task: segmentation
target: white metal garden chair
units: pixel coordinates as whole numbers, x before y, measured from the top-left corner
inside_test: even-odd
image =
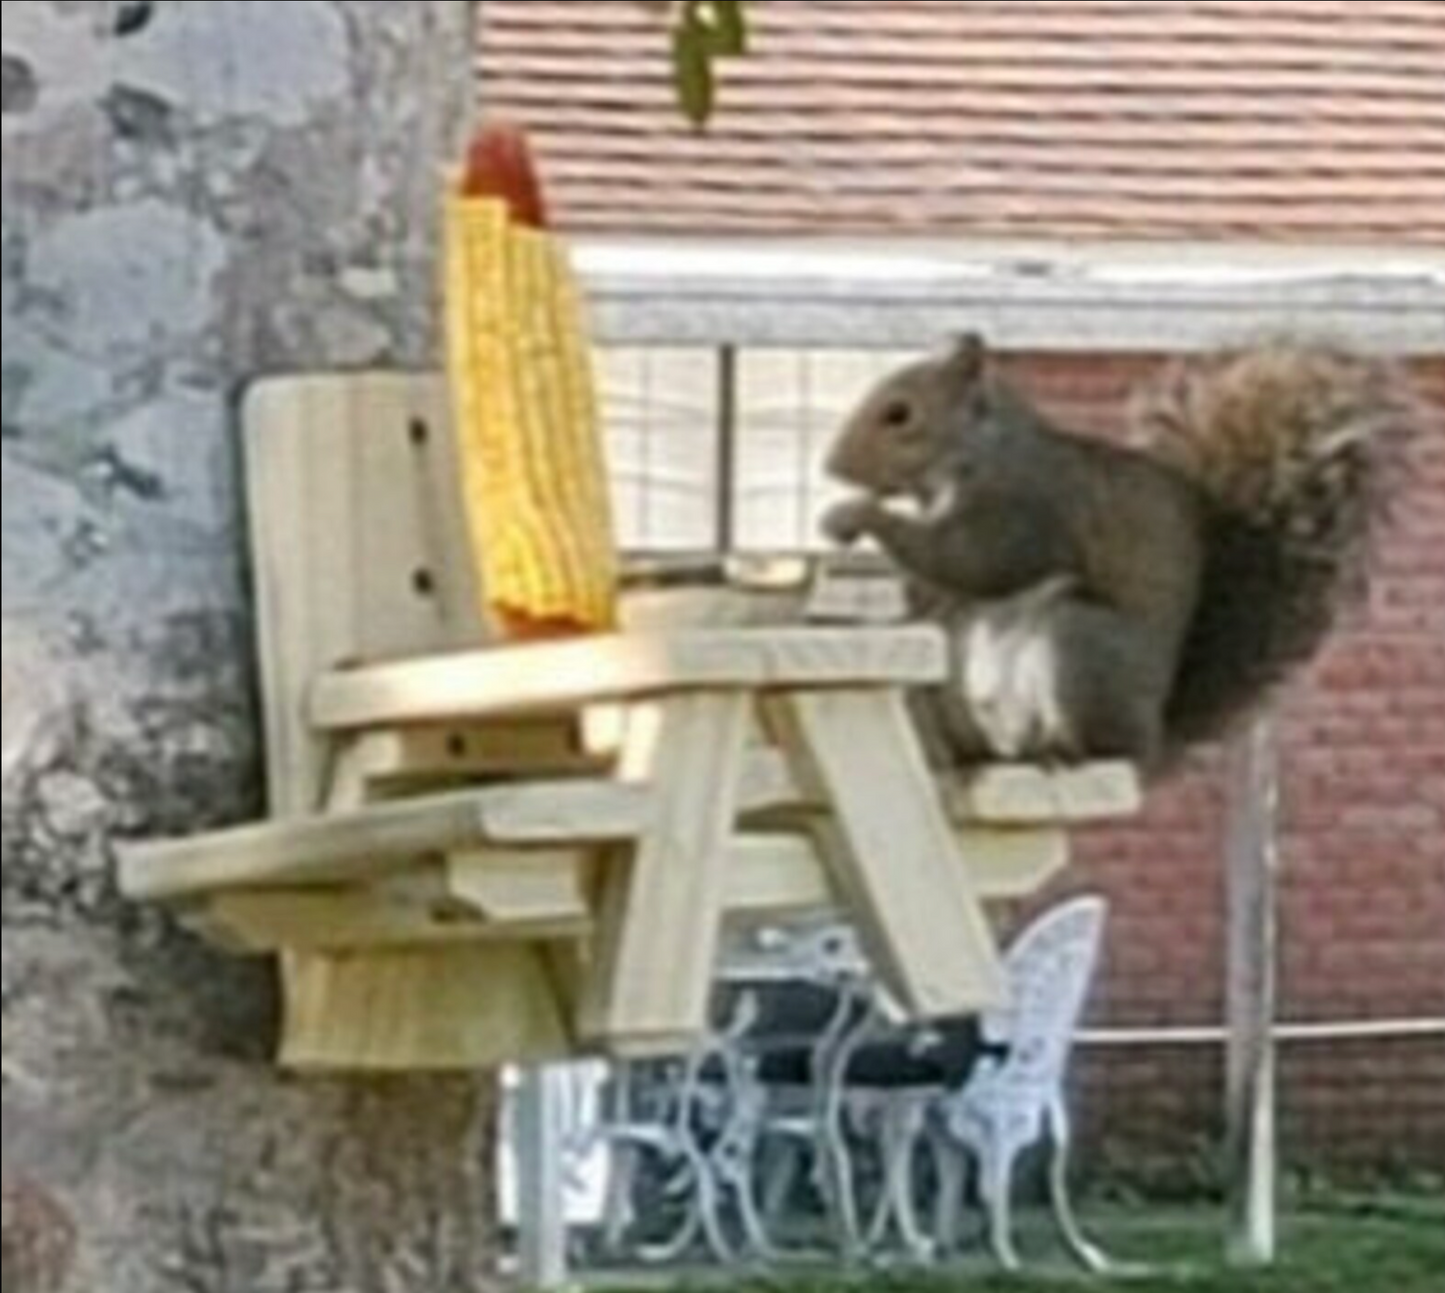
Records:
[[[798,1167],[806,1165],[823,1209],[828,1234],[850,1255],[861,1251],[861,1234],[843,1125],[842,1091],[849,1055],[871,1012],[875,984],[853,930],[833,921],[810,928],[759,931],[755,952],[724,968],[720,978],[752,1002],[757,1028],[741,1031],[730,1051],[728,1073],[733,1116],[710,1157],[718,1176],[719,1197],[729,1196],[740,1215],[752,1254],[764,1258],[779,1254],[774,1228]],[[813,997],[814,1030],[807,1036],[768,1037],[767,998],[776,990]],[[769,1073],[769,1056],[778,1057],[781,1051],[802,1049],[802,1071],[781,1079]]]
[[[980,1202],[985,1212],[989,1245],[1002,1267],[1016,1270],[1020,1262],[1012,1239],[1011,1202],[1014,1168],[1021,1153],[1043,1140],[1048,1145],[1048,1197],[1063,1239],[1071,1254],[1085,1267],[1098,1272],[1110,1264],[1100,1249],[1084,1237],[1074,1214],[1067,1180],[1070,1131],[1064,1084],[1075,1031],[1097,960],[1107,908],[1103,898],[1088,896],[1066,901],[1038,917],[1011,945],[1005,959],[1011,1001],[1006,1009],[986,1013],[981,1020],[984,1040],[1007,1048],[1003,1058],[983,1058],[962,1087],[936,1097],[929,1112],[928,1134],[939,1166],[936,1247],[944,1250],[952,1245],[968,1157],[976,1163]]]
[[[543,1077],[553,1096],[560,1210],[568,1247],[579,1255],[648,1266],[676,1261],[702,1241],[714,1259],[728,1263],[737,1255],[719,1220],[715,1175],[698,1140],[698,1125],[707,1093],[701,1075],[727,1039],[720,1038],[682,1057],[637,1061],[579,1060],[549,1065]],[[517,1227],[520,1217],[517,1155],[525,1150],[518,1137],[520,1072],[505,1071],[497,1153],[499,1217],[505,1227]]]
[[[700,1237],[713,1258],[726,1263],[735,1257],[734,1245],[721,1223],[716,1177],[699,1140],[700,1121],[711,1120],[702,1074],[716,1056],[717,1043],[710,1043],[675,1061],[614,1062],[611,1098],[598,1132],[611,1166],[602,1219],[602,1253],[611,1259],[633,1260],[645,1266],[674,1262],[695,1247]],[[650,1206],[642,1202],[643,1187],[650,1183],[653,1193]]]

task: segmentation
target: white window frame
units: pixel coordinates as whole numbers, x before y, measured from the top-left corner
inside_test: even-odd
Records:
[[[861,242],[580,239],[575,256],[592,299],[596,336],[607,343],[673,345],[922,348],[964,328],[980,329],[997,349],[1067,353],[1193,351],[1251,335],[1292,330],[1339,338],[1368,351],[1404,357],[1445,355],[1445,253],[1406,248],[1292,248],[1231,243],[1141,246]]]

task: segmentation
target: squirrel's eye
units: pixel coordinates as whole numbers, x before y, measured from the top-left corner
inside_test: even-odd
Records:
[[[884,425],[891,428],[901,428],[907,425],[912,419],[912,407],[904,400],[895,400],[887,404],[882,411],[881,417]]]

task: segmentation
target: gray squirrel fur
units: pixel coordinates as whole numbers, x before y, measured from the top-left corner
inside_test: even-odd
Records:
[[[1384,467],[1412,421],[1411,400],[1390,366],[1327,346],[1285,340],[1201,356],[1167,366],[1134,403],[1131,446],[1078,436],[1056,426],[996,371],[982,339],[970,333],[944,353],[907,365],[880,381],[848,419],[826,461],[830,474],[860,490],[824,515],[823,530],[840,544],[871,537],[905,573],[913,610],[948,628],[952,671],[948,685],[918,697],[915,707],[934,758],[952,765],[994,759],[1064,762],[1117,756],[1155,773],[1173,767],[1183,749],[1219,734],[1315,652],[1362,576],[1383,493]]]

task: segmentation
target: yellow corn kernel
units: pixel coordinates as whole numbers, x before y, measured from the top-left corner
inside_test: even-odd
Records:
[[[506,620],[561,622],[595,630],[614,626],[616,609],[617,561],[589,350],[584,333],[580,297],[563,252],[546,232],[513,226],[500,200],[451,196],[446,211],[447,349],[466,514],[489,606]]]

